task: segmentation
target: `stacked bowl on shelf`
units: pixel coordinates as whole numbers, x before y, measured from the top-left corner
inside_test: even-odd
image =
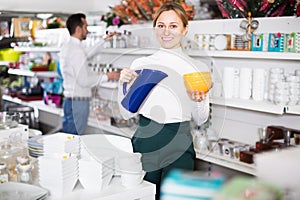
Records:
[[[287,72],[282,68],[272,68],[270,69],[269,78],[269,83],[268,88],[269,86],[268,95],[268,100],[276,104],[285,105],[295,105],[299,104],[300,96],[300,70],[296,70],[291,72]]]
[[[60,198],[64,195],[72,192],[78,180],[78,173],[79,169],[78,164],[78,157],[80,150],[80,143],[79,136],[69,134],[61,133],[57,133],[55,134],[44,136],[42,141],[44,154],[38,157],[39,183],[42,187],[46,188],[54,198]]]

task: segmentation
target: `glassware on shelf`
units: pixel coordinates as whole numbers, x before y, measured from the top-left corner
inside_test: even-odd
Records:
[[[204,153],[208,152],[209,148],[208,150],[208,141],[206,133],[206,131],[202,129],[201,128],[200,126],[196,126],[194,129],[194,142],[195,148],[199,150],[202,153]]]
[[[17,181],[19,182],[31,184],[32,182],[32,170],[33,168],[30,162],[23,162],[25,163],[21,163],[17,164],[16,170],[17,172]]]
[[[0,184],[6,182],[8,182],[9,179],[8,178],[9,174],[8,176],[8,172],[7,168],[6,163],[2,162],[0,162]]]

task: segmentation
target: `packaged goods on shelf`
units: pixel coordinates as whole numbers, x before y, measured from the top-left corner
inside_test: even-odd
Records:
[[[284,38],[286,36],[282,33],[269,33],[268,44],[268,51],[271,52],[283,52],[284,50]]]

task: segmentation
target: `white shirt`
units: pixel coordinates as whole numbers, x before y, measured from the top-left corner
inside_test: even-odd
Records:
[[[70,37],[69,41],[64,44],[60,53],[60,65],[62,73],[63,80],[64,94],[65,97],[91,97],[92,93],[91,88],[97,84],[99,80],[104,81],[100,78],[107,80],[107,76],[100,76],[91,71],[87,65],[87,59],[95,54],[100,47],[93,48],[93,54],[89,52],[88,54],[84,48],[80,40],[74,37]]]
[[[160,83],[155,86],[139,109],[138,113],[159,123],[165,124],[166,123],[172,123],[188,121],[193,117],[196,123],[200,125],[207,120],[209,113],[209,97],[207,93],[206,100],[199,102],[195,102],[190,99],[185,88],[183,78],[183,74],[199,71],[209,71],[208,67],[204,64],[191,58],[182,52],[181,48],[169,50],[162,49],[149,56],[136,59],[132,64],[130,68],[136,70],[134,69],[148,68],[160,70],[168,74],[167,78],[163,79]],[[134,114],[130,113],[120,104],[121,115],[125,118],[129,118],[134,116]],[[120,85],[119,96],[119,103],[123,98],[124,96],[121,91],[122,87]]]

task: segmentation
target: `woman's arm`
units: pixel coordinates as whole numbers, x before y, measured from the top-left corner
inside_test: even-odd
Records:
[[[207,95],[204,100],[203,100],[200,102],[193,102],[192,115],[193,118],[196,124],[197,125],[199,126],[206,122],[209,116],[210,111],[209,104],[209,96],[207,93]]]

